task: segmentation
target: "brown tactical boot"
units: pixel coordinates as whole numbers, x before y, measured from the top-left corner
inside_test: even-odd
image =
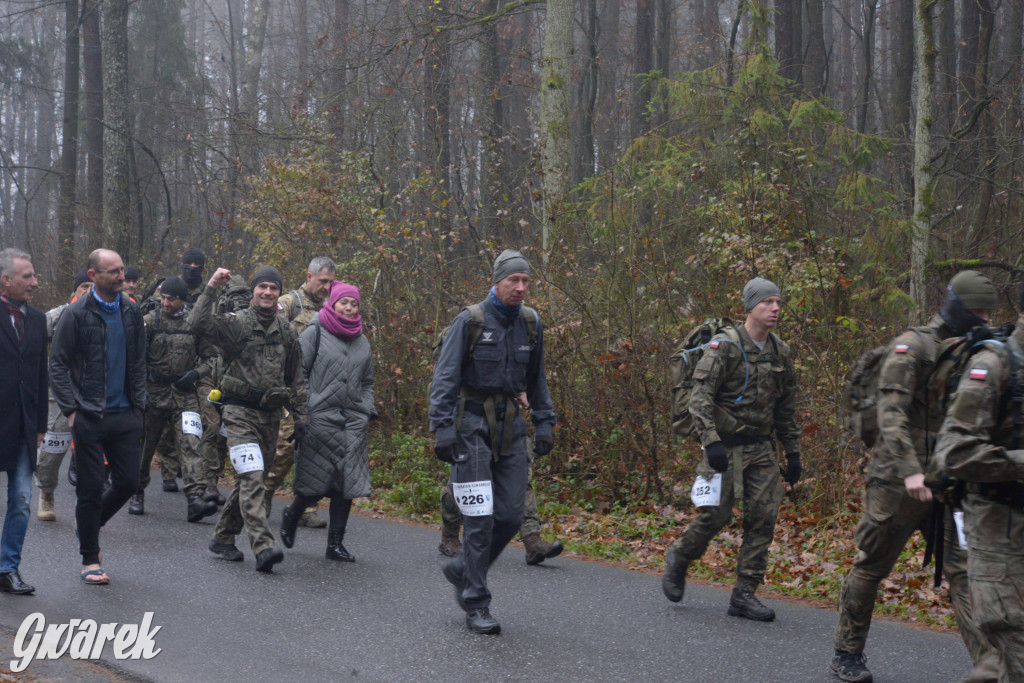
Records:
[[[327,522],[318,515],[315,509],[307,509],[303,514],[299,521],[299,525],[309,528],[324,528],[327,526]]]
[[[438,547],[439,552],[446,557],[453,557],[461,552],[462,546],[461,542],[458,536],[454,536],[442,535],[442,540]]]
[[[54,492],[48,492],[40,490],[39,499],[37,510],[37,516],[40,521],[56,521],[56,516],[54,506]]]
[[[523,537],[523,542],[526,549],[526,564],[533,566],[541,563],[546,559],[556,557],[562,552],[563,548],[562,544],[557,540],[551,543],[545,541],[540,537],[539,533],[530,533]]]

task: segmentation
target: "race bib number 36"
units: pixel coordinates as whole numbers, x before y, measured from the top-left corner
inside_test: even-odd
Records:
[[[260,471],[264,469],[264,465],[262,453],[258,444],[254,443],[247,443],[233,446],[229,449],[229,453],[232,465],[238,475],[254,471]]]
[[[182,412],[182,430],[184,434],[190,434],[202,438],[203,430],[201,419],[199,413],[195,412]]]
[[[475,482],[457,483],[452,484],[454,494],[458,507],[464,516],[485,516],[493,514],[492,482],[489,480]]]
[[[691,499],[696,507],[701,507],[707,506],[712,507],[720,505],[722,482],[722,473],[716,473],[709,479],[699,476],[695,480],[691,493]]]
[[[63,454],[67,451],[71,444],[72,436],[70,432],[58,432],[46,431],[41,447],[42,452],[57,454]]]

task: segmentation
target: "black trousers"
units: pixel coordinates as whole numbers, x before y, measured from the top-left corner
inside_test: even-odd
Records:
[[[99,563],[99,530],[128,500],[138,487],[140,478],[141,442],[143,427],[143,416],[141,410],[131,409],[124,412],[107,414],[102,417],[80,411],[75,416],[73,432],[77,473],[77,495],[76,518],[83,565]],[[106,474],[104,455],[110,468],[112,487],[104,493]]]

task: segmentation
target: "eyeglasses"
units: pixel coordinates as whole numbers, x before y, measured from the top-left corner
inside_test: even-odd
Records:
[[[123,266],[118,268],[100,269],[94,269],[94,272],[98,274],[122,274],[122,275],[126,272],[126,268]]]

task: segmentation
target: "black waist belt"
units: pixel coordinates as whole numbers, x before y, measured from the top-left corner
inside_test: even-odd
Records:
[[[236,406],[256,410],[260,409],[258,402],[245,400],[234,396],[224,396],[221,401],[223,405]]]
[[[773,442],[774,438],[770,435],[756,436],[728,435],[720,435],[722,443],[727,447],[741,446]]]
[[[983,483],[975,483],[971,482],[966,485],[967,492],[976,494],[988,500],[1018,509],[1024,509],[1024,484],[1017,482]]]
[[[177,375],[167,374],[151,371],[148,374],[148,381],[154,384],[159,384],[164,385],[171,384],[179,379]]]
[[[485,407],[484,403],[468,399],[464,403],[464,412],[470,413],[479,416],[486,416]],[[494,412],[496,417],[499,421],[503,419],[506,408],[506,403],[502,402],[494,404]]]

